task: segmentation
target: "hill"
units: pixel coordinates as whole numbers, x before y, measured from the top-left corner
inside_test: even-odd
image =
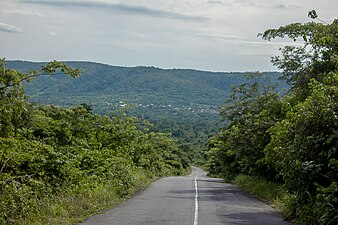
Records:
[[[121,67],[89,62],[65,62],[69,65],[83,70],[82,75],[76,79],[64,76],[39,77],[33,82],[27,84],[26,89],[29,95],[33,101],[40,103],[56,104],[62,106],[68,106],[85,102],[93,106],[96,112],[107,113],[107,110],[113,109],[121,103],[127,101],[135,104],[163,106],[181,106],[201,108],[217,107],[222,104],[231,90],[232,85],[236,85],[241,83],[246,82],[245,73],[235,73],[213,72],[202,71],[186,69],[163,69],[152,67]],[[23,71],[28,71],[40,68],[45,63],[39,63],[23,61],[8,61],[6,66]],[[268,73],[276,80],[278,73]]]
[[[134,106],[129,112],[139,117],[144,118],[155,124],[151,130],[169,132],[179,139],[180,143],[189,149],[203,146],[206,141],[217,129],[215,125],[219,120],[217,113],[218,106],[222,105],[230,93],[233,85],[237,85],[246,82],[245,73],[233,73],[200,71],[189,69],[163,69],[152,67],[122,67],[90,62],[65,62],[70,66],[84,70],[80,77],[76,79],[60,75],[39,77],[32,82],[26,84],[26,90],[32,101],[42,104],[52,104],[66,107],[85,103],[92,106],[95,113],[109,114],[118,108],[125,107],[128,102]],[[38,69],[46,63],[41,63],[22,61],[7,61],[7,67],[16,69],[23,72]],[[267,73],[273,81],[277,81],[278,72]]]

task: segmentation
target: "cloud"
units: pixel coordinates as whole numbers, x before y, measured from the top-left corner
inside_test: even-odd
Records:
[[[298,5],[291,5],[281,4],[277,4],[279,5],[274,5],[273,8],[282,9],[289,9],[296,8],[300,8],[300,6]]]
[[[16,9],[14,10],[3,10],[4,13],[9,14],[13,14],[25,16],[43,16],[38,11],[29,9]]]
[[[15,26],[3,23],[0,23],[0,32],[15,33],[22,33],[23,31],[19,28]]]
[[[209,0],[208,3],[211,4],[222,4],[222,2],[218,0]]]
[[[110,41],[106,44],[111,47],[116,47],[125,49],[133,51],[144,52],[148,52],[148,54],[150,50],[157,50],[166,51],[173,48],[171,46],[164,44],[152,42],[142,42],[130,40],[122,39],[119,40]]]
[[[230,46],[234,46],[246,49],[248,48],[257,49],[259,52],[263,46],[263,48],[265,47],[269,48],[278,49],[283,46],[289,45],[296,46],[302,46],[304,43],[300,41],[299,42],[287,41],[274,41],[254,40],[246,39],[236,34],[225,33],[219,32],[218,33],[216,29],[201,29],[201,32],[195,33],[196,36],[208,39],[215,40]]]
[[[275,3],[269,0],[255,1],[255,2],[248,0],[235,0],[237,1],[233,3],[234,5],[236,4],[242,7],[247,7],[261,9],[276,9],[287,10],[292,9],[301,8],[301,6],[296,4],[279,3]],[[217,0],[213,0],[215,1],[217,1]]]
[[[89,8],[94,8],[102,10],[108,10],[112,11],[126,14],[141,15],[153,17],[172,19],[186,20],[199,21],[204,21],[208,19],[201,16],[197,16],[187,15],[169,11],[153,9],[148,7],[142,6],[131,5],[123,4],[117,4],[101,2],[93,1],[57,1],[53,0],[49,1],[35,0],[24,0],[20,2],[29,4],[33,4],[46,5],[57,7],[66,7]]]
[[[238,35],[232,34],[216,33],[196,33],[195,35],[197,36],[210,38],[215,39],[213,38],[218,39],[225,40],[234,39],[238,39],[239,37]]]
[[[226,6],[230,6],[234,5],[231,3],[218,0],[209,0],[208,3],[210,5],[218,6],[219,5]]]
[[[56,36],[56,33],[54,32],[50,32],[49,35],[54,36]]]
[[[132,31],[128,30],[121,30],[121,31],[131,37],[135,38],[142,39],[146,38],[146,35],[145,34]]]
[[[259,52],[255,51],[249,52],[251,51],[236,52],[236,55],[251,56],[263,56],[270,57],[274,56],[279,52],[275,49],[266,49],[264,50]]]
[[[271,41],[260,41],[242,40],[235,40],[234,43],[235,41],[237,45],[243,47],[258,48],[258,49],[265,46],[279,48],[285,46],[303,46],[304,43],[302,42],[295,42]]]
[[[249,7],[258,7],[258,4],[255,2],[250,1],[246,0],[236,0],[234,3],[238,4],[242,6]]]
[[[288,9],[289,7],[288,6],[283,4],[278,4],[280,5],[276,5],[275,7],[281,9]]]

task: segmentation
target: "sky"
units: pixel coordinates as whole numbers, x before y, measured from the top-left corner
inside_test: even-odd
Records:
[[[270,63],[271,57],[279,54],[279,48],[288,44],[302,44],[292,43],[286,39],[277,39],[270,42],[262,40],[257,34],[271,28],[275,28],[295,22],[305,23],[311,21],[307,16],[310,10],[315,9],[321,20],[331,23],[334,19],[338,18],[338,0],[136,0],[26,0],[0,0],[0,58],[5,58],[9,60],[49,61],[54,60],[90,61],[121,66],[153,66],[163,68],[187,68],[214,71],[271,71],[278,70]]]

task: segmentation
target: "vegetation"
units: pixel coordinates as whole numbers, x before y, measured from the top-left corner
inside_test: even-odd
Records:
[[[258,179],[251,176],[245,175],[238,175],[234,180],[233,182],[245,191],[250,193],[271,204],[274,204],[275,207],[280,207],[280,199],[284,197],[286,195],[286,191],[285,190],[282,186],[278,184],[273,182],[269,182],[262,178]]]
[[[122,101],[137,105],[141,104],[145,106],[152,104],[157,106],[164,105],[171,105],[177,107],[187,106],[193,108],[203,108],[208,109],[209,106],[215,107],[223,103],[225,98],[229,93],[233,84],[239,84],[245,81],[244,73],[235,73],[213,72],[202,71],[186,69],[163,69],[152,67],[121,67],[89,62],[64,62],[69,66],[82,69],[82,75],[77,79],[73,79],[69,77],[60,75],[45,77],[39,77],[33,82],[26,85],[27,94],[36,102],[48,104],[57,103],[61,106],[71,106],[85,102],[93,106],[94,112],[102,114],[108,114]],[[7,65],[22,72],[27,72],[38,69],[46,63],[41,63],[21,61],[8,61]],[[277,78],[278,73],[268,73]]]
[[[257,82],[240,85],[234,88],[232,96],[221,108],[221,115],[230,122],[210,140],[208,146],[210,159],[208,165],[211,174],[223,176],[230,180],[241,174],[254,177],[258,182],[261,178],[284,186],[287,192],[282,199],[284,203],[284,213],[297,224],[338,224],[338,153],[337,149],[338,137],[338,36],[338,22],[337,18],[331,24],[311,22],[303,24],[297,23],[266,31],[261,35],[263,39],[270,40],[278,37],[282,38],[289,37],[295,41],[299,39],[304,42],[304,46],[287,46],[282,49],[282,56],[272,58],[273,64],[284,71],[281,78],[289,83],[291,89],[286,95],[281,97],[272,85],[268,85]],[[308,14],[313,19],[318,18],[314,10]],[[247,179],[244,175],[240,180]]]
[[[101,210],[145,185],[156,176],[177,175],[182,174],[189,167],[189,159],[177,146],[168,134],[150,132],[146,121],[140,121],[135,117],[129,116],[121,110],[110,116],[93,114],[89,105],[85,104],[66,109],[50,105],[37,105],[29,103],[21,83],[42,75],[65,74],[75,77],[79,75],[80,71],[72,68],[63,63],[53,61],[44,66],[40,70],[24,73],[6,67],[4,58],[0,63],[0,193],[0,224],[70,224],[80,219],[84,216]]]
[[[272,63],[282,70],[281,80],[288,83],[290,89],[284,94],[276,84],[275,73],[253,73],[247,75],[248,81],[243,84],[244,74],[213,73],[190,70],[165,70],[149,67],[123,68],[93,63],[70,62],[66,64],[84,69],[83,76],[76,80],[60,74],[76,77],[81,72],[56,61],[47,64],[14,61],[9,63],[14,69],[6,69],[4,59],[0,64],[0,211],[0,223],[9,224],[68,224],[87,214],[93,213],[133,192],[136,188],[144,185],[155,176],[176,175],[181,174],[188,168],[191,161],[202,164],[206,157],[202,151],[204,141],[208,139],[208,170],[211,175],[224,177],[259,196],[264,196],[267,201],[274,201],[281,205],[282,211],[289,219],[298,224],[338,224],[338,154],[337,150],[338,136],[338,20],[334,20],[331,24],[311,22],[303,24],[297,23],[266,31],[259,36],[267,40],[286,37],[302,41],[304,45],[294,45],[283,47],[281,56],[272,58]],[[215,108],[229,94],[230,96],[219,110],[224,121],[218,125],[225,126],[211,138],[210,133],[217,131]],[[33,101],[73,107],[65,108],[49,105],[37,105],[29,102],[22,85],[35,77],[37,82],[25,84]],[[316,11],[309,12],[311,19],[317,19]],[[226,91],[232,84],[236,84],[230,93]],[[43,79],[39,76],[52,74]],[[179,140],[174,141],[168,133]],[[130,110],[129,103],[135,105]]]
[[[183,69],[166,70],[152,67],[119,67],[89,62],[67,62],[67,65],[83,69],[82,75],[76,79],[60,75],[48,77],[39,77],[33,82],[26,84],[26,89],[31,101],[41,104],[51,104],[68,107],[85,103],[93,108],[93,112],[103,115],[110,115],[112,111],[129,105],[127,113],[138,118],[150,121],[154,125],[148,128],[154,132],[167,132],[172,134],[180,148],[187,152],[190,160],[196,165],[205,164],[206,158],[204,152],[207,141],[220,127],[217,106],[223,103],[229,94],[232,85],[245,82],[245,73],[220,73]],[[9,66],[23,72],[39,68],[46,64],[20,61],[8,61]],[[273,81],[277,81],[278,73],[266,73]]]

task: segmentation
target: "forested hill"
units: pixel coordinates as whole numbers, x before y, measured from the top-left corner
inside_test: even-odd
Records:
[[[187,69],[163,69],[151,67],[120,67],[90,62],[66,62],[66,64],[76,68],[80,68],[84,71],[79,78],[75,79],[68,77],[62,76],[40,77],[27,85],[26,89],[32,100],[41,103],[50,103],[65,106],[76,104],[85,103],[92,105],[96,112],[108,113],[123,101],[127,101],[131,103],[147,105],[164,106],[170,105],[174,107],[188,106],[192,108],[204,109],[214,108],[224,103],[224,101],[231,89],[232,85],[245,82],[245,73],[235,73],[213,72],[200,71]],[[38,63],[22,61],[8,61],[6,66],[26,72],[30,70],[39,69],[45,63]],[[273,79],[277,79],[278,73],[271,73]]]
[[[245,77],[246,73],[209,72],[186,69],[163,69],[151,67],[119,67],[90,62],[65,62],[69,66],[83,70],[79,78],[59,75],[37,77],[34,81],[26,84],[26,90],[30,100],[42,104],[50,104],[68,107],[85,103],[93,108],[94,113],[110,115],[115,109],[122,108],[131,103],[132,107],[128,109],[128,113],[147,120],[154,124],[150,131],[171,133],[182,149],[187,152],[195,164],[203,163],[206,159],[203,153],[208,139],[218,130],[219,124],[218,108],[229,97],[233,85],[238,85],[249,81]],[[20,61],[8,61],[6,66],[24,72],[40,69],[45,63],[39,63]],[[277,82],[278,73],[267,73],[273,82]]]

